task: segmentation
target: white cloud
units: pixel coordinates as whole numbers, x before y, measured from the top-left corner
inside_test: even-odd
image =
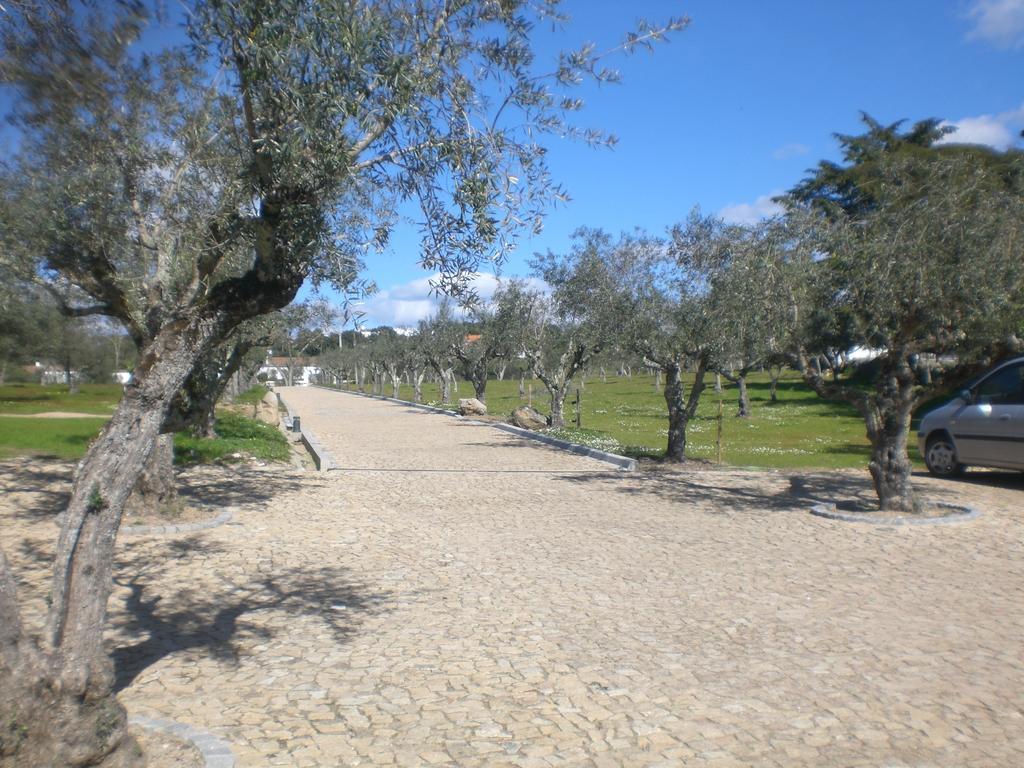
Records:
[[[775,191],[765,195],[760,196],[752,203],[731,203],[722,208],[717,214],[728,224],[753,224],[765,218],[780,214],[785,209],[771,199],[783,193],[779,191]]]
[[[968,35],[969,39],[977,39],[992,43],[1001,48],[1017,48],[1024,47],[1024,0],[972,0],[966,15],[974,25]]]
[[[783,160],[808,154],[811,151],[809,146],[799,143],[788,143],[774,150],[772,154],[773,158],[777,160]]]
[[[1014,144],[1024,123],[1024,103],[1018,109],[992,115],[969,116],[956,121],[944,122],[943,125],[954,127],[956,131],[940,139],[940,143],[980,144],[990,146],[1002,152]]]
[[[360,309],[366,313],[361,323],[366,327],[389,326],[399,328],[415,327],[419,321],[434,315],[444,298],[431,291],[431,281],[436,279],[436,274],[393,286],[369,297]],[[472,279],[470,284],[482,301],[488,301],[492,298],[500,282],[498,277],[489,273],[477,273]],[[534,289],[544,290],[544,283],[536,278],[526,278],[526,282]],[[459,302],[452,300],[454,306]]]

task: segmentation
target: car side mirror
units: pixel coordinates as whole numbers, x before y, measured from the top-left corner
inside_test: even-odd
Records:
[[[958,392],[958,397],[963,400],[966,404],[970,404],[973,399],[971,391],[968,389],[963,389]]]

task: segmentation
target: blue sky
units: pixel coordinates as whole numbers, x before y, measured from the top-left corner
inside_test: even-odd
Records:
[[[590,40],[603,48],[618,41],[640,14],[652,21],[672,15],[689,15],[692,25],[650,55],[639,54],[615,60],[624,83],[579,91],[587,104],[578,122],[614,132],[621,140],[614,150],[596,150],[566,141],[552,144],[549,157],[555,176],[567,187],[573,201],[550,212],[542,235],[523,242],[504,267],[504,274],[527,274],[527,258],[536,250],[566,251],[571,232],[579,226],[602,227],[612,232],[641,227],[655,233],[684,218],[693,206],[737,220],[750,220],[770,211],[769,196],[790,188],[821,158],[837,159],[835,133],[857,133],[861,109],[884,122],[938,117],[959,125],[958,139],[1006,147],[1024,128],[1024,0],[783,0],[775,3],[756,0],[570,0],[565,7],[574,20],[561,34],[544,33],[541,50],[551,52]],[[417,267],[417,235],[412,230],[397,232],[391,252],[369,258],[367,273],[383,290],[366,304],[367,324],[411,324],[431,310],[427,274]],[[484,293],[494,282],[485,277],[481,286]]]
[[[736,221],[751,221],[772,211],[771,196],[792,187],[821,158],[836,159],[835,133],[859,133],[861,109],[884,122],[938,117],[959,126],[956,139],[1005,147],[1018,141],[1024,122],[1024,0],[565,0],[564,8],[573,19],[563,30],[538,29],[539,62],[592,40],[603,50],[618,43],[641,15],[651,21],[687,14],[693,23],[652,54],[622,55],[609,62],[623,73],[622,85],[581,87],[577,92],[587,103],[577,122],[615,133],[620,142],[613,150],[597,150],[569,141],[549,141],[549,161],[555,178],[566,187],[573,200],[549,212],[543,234],[523,241],[503,267],[504,275],[526,275],[528,257],[538,250],[566,251],[572,231],[581,226],[600,227],[614,233],[639,227],[658,234],[685,217],[693,205]],[[369,255],[366,274],[382,290],[364,304],[366,325],[413,325],[435,307],[427,274],[418,265],[418,233],[413,225],[397,230],[387,253]],[[181,37],[171,5],[170,23],[149,33],[162,42]],[[493,276],[483,276],[478,289],[486,296],[494,286]],[[0,127],[0,143],[12,144],[13,135]]]

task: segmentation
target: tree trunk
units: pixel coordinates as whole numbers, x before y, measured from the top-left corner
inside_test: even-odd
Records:
[[[878,414],[868,418],[868,434],[872,447],[872,456],[869,467],[881,510],[912,513],[920,511],[919,503],[911,484],[912,467],[907,451],[908,434],[912,407],[905,403],[881,403],[878,409]]]
[[[525,374],[520,376],[518,390],[518,395],[520,400],[525,399],[526,393]]]
[[[661,378],[662,373],[659,367],[655,372],[654,385],[653,383],[654,390],[656,393],[661,391],[661,387],[662,383]]]
[[[441,400],[442,404],[448,404],[451,400],[451,373],[449,369],[440,373],[439,384],[441,391]]]
[[[739,391],[738,402],[738,409],[737,416],[741,418],[749,418],[751,413],[749,398],[747,387],[747,372],[741,371],[737,377],[737,382]]]
[[[664,389],[664,396],[668,410],[669,422],[667,447],[665,457],[667,461],[682,463],[686,461],[686,431],[689,419],[685,405],[683,384],[679,365],[674,363],[666,366],[666,381]]]
[[[560,385],[561,386],[549,387],[551,402],[551,420],[550,424],[551,428],[556,429],[564,428],[565,422],[563,410],[564,402],[568,386]]]
[[[400,393],[401,375],[396,372],[391,376],[392,384],[392,395],[395,400],[400,399]]]
[[[413,391],[413,399],[415,403],[423,403],[422,386],[426,372],[423,368],[412,376]]]
[[[4,385],[6,380],[6,375],[7,363],[5,360],[0,366],[0,386]]]
[[[773,367],[769,369],[770,375],[770,401],[774,403],[778,401],[777,394],[777,387],[781,372],[781,368],[775,368]]]
[[[486,403],[487,370],[486,365],[480,365],[472,370],[472,383],[474,387],[475,397],[482,403]]]
[[[144,465],[142,472],[126,504],[125,513],[131,515],[138,515],[166,510],[177,502],[177,498],[173,466],[173,434],[161,434]]]
[[[715,394],[722,394],[722,388],[721,377],[720,373],[715,373],[715,379],[714,390]]]
[[[6,739],[0,747],[4,765],[128,766],[140,763],[134,744],[126,737],[126,711],[112,694],[113,666],[102,645],[111,588],[115,541],[128,498],[149,461],[173,399],[212,337],[221,330],[216,323],[195,321],[171,324],[142,350],[135,378],[98,439],[91,445],[77,471],[56,550],[50,607],[41,646],[37,649],[11,618],[10,600],[0,571],[0,643],[6,660],[17,654],[16,664],[0,667],[0,715],[6,729],[12,721],[18,724],[17,744]]]
[[[497,370],[497,377],[499,381],[504,381],[505,375],[507,368],[507,363],[503,361]]]
[[[211,407],[197,419],[192,429],[192,434],[196,437],[204,439],[214,439],[218,437],[215,427],[216,422],[215,409]]]
[[[669,417],[668,440],[665,457],[667,461],[682,463],[686,461],[686,432],[689,421],[695,416],[700,396],[704,389],[704,379],[706,371],[706,361],[702,358],[697,366],[693,383],[688,397],[684,397],[684,388],[681,365],[674,361],[663,365],[666,380],[664,394]]]

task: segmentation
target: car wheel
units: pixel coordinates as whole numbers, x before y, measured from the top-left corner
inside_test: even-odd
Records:
[[[951,477],[961,474],[964,466],[958,462],[955,447],[950,438],[944,434],[929,439],[926,447],[925,462],[930,473],[940,477]]]

